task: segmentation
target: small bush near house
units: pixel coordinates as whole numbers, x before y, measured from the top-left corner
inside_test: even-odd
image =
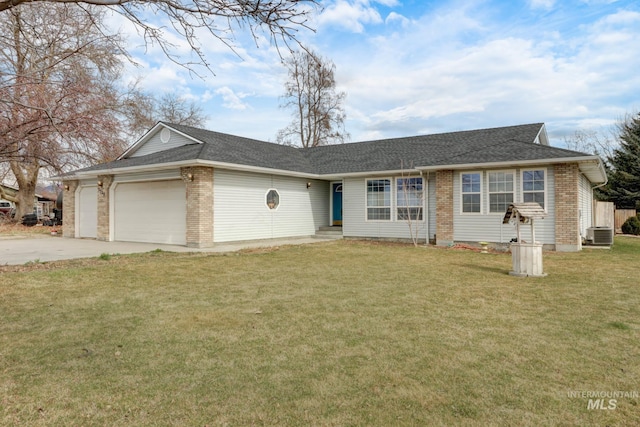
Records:
[[[632,217],[629,217],[622,226],[621,228],[623,233],[625,234],[640,235],[640,220],[637,215]]]

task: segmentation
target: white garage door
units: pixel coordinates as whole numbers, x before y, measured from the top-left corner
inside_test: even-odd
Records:
[[[97,186],[89,186],[87,187],[80,187],[78,194],[78,215],[79,233],[78,237],[89,238],[97,238]]]
[[[184,183],[180,180],[163,181],[130,183],[117,183],[114,194],[114,240],[119,241],[145,242],[186,245],[186,192]]]

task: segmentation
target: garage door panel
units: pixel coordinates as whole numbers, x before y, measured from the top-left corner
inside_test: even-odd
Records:
[[[85,238],[97,238],[97,186],[84,186],[79,188],[78,199],[78,207],[79,205],[78,216],[79,229],[78,237]]]
[[[116,186],[114,194],[114,239],[118,241],[129,241],[186,245],[186,196],[184,183],[180,180],[165,181],[130,183],[120,183]]]

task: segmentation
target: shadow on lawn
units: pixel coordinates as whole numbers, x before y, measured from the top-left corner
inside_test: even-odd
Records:
[[[495,267],[483,265],[473,264],[462,264],[461,267],[464,267],[473,270],[478,270],[480,271],[493,273],[503,275],[507,275],[509,274],[509,270],[501,267]]]

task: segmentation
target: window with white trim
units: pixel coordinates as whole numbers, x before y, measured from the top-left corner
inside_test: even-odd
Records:
[[[276,209],[279,205],[280,201],[279,200],[279,194],[277,190],[275,189],[271,189],[267,192],[266,197],[266,204],[269,209]]]
[[[505,213],[508,207],[514,200],[514,172],[504,172],[488,172],[489,213]]]
[[[539,203],[541,207],[545,208],[545,172],[544,168],[539,170],[526,170],[522,171],[522,186],[523,202],[535,202]]]
[[[474,173],[461,173],[461,191],[462,213],[481,213],[481,172],[476,172]]]
[[[366,181],[367,191],[367,220],[378,220],[391,221],[391,179],[369,179]]]
[[[423,215],[424,196],[423,189],[423,177],[408,177],[406,178],[396,178],[396,196],[397,218],[399,220],[423,220]]]

